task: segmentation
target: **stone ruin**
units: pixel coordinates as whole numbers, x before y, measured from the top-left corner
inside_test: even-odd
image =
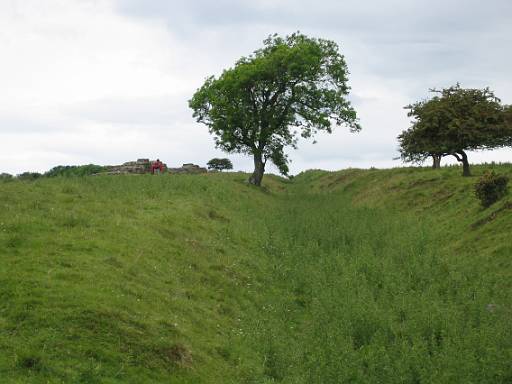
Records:
[[[137,161],[126,162],[121,165],[111,166],[107,167],[107,174],[145,174],[151,172],[151,164],[156,160],[144,159],[137,159]],[[194,164],[190,163],[183,164],[181,168],[168,168],[164,162],[164,170],[171,174],[189,174],[206,173],[207,169]]]
[[[107,172],[109,174],[142,174],[149,173],[152,161],[148,159],[139,159],[135,161],[126,162],[121,165],[109,166]]]
[[[178,168],[170,168],[169,167],[168,172],[172,174],[177,173],[193,173],[191,174],[200,173],[208,173],[207,169],[191,163],[187,163],[182,165],[182,167]]]

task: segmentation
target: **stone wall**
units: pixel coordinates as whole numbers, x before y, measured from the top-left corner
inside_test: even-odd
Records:
[[[120,165],[111,166],[107,167],[107,174],[145,174],[151,172],[151,164],[156,160],[144,159],[139,159],[136,161],[132,161],[126,162]],[[176,168],[168,168],[164,163],[164,169],[171,174],[189,174],[208,173],[207,169],[191,163],[187,163],[182,165],[182,167]]]
[[[110,174],[141,174],[150,173],[150,168],[153,161],[151,161],[148,159],[139,159],[136,161],[132,161],[126,162],[121,165],[109,166],[107,172]],[[163,167],[166,167],[165,163]]]
[[[184,174],[190,173],[188,174],[207,173],[207,169],[191,163],[187,163],[182,165],[182,167],[178,168],[170,168],[169,167],[168,172],[172,174],[176,174],[176,173],[180,174],[186,173]]]

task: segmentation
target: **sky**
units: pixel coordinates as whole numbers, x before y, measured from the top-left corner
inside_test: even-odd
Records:
[[[337,42],[349,68],[350,99],[358,114],[363,130],[353,134],[344,126],[336,127],[332,135],[321,134],[313,141],[300,141],[298,150],[289,150],[291,173],[313,168],[335,170],[350,167],[399,167],[396,136],[411,125],[403,106],[429,97],[429,89],[447,87],[459,81],[463,87],[477,88],[490,87],[504,103],[512,105],[512,0],[427,0],[344,0],[288,0],[218,1],[115,0],[0,0],[0,172],[46,171],[54,166],[88,164],[113,165],[140,158],[159,158],[173,167],[190,162],[203,165],[212,157],[230,157],[236,170],[252,170],[252,158],[242,155],[227,155],[216,148],[206,126],[195,123],[187,102],[208,76],[216,75],[262,46],[262,41],[272,33],[287,35],[296,31]],[[472,153],[470,162],[512,161],[512,148]]]

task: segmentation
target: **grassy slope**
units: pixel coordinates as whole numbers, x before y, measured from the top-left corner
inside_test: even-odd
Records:
[[[313,195],[323,194],[331,201],[337,196],[350,199],[353,206],[370,209],[374,212],[388,213],[384,223],[393,249],[390,254],[381,258],[383,263],[389,262],[393,254],[406,252],[401,264],[387,270],[381,266],[370,268],[370,275],[382,273],[377,285],[386,288],[398,284],[402,288],[392,293],[404,301],[412,297],[408,313],[403,313],[399,303],[388,300],[376,300],[377,305],[390,305],[389,314],[399,312],[405,319],[401,325],[418,329],[407,329],[405,339],[419,335],[427,345],[427,353],[421,353],[420,364],[415,366],[406,362],[423,344],[412,342],[409,349],[398,359],[405,363],[394,367],[396,375],[404,365],[413,369],[412,375],[395,377],[395,382],[511,382],[512,373],[508,362],[512,356],[512,331],[509,324],[512,318],[512,301],[510,296],[512,285],[512,242],[509,237],[512,232],[512,200],[510,195],[490,208],[482,210],[473,194],[473,186],[477,177],[491,166],[474,167],[475,178],[460,178],[460,168],[444,168],[439,171],[418,168],[385,170],[349,170],[338,172],[310,171],[299,176],[298,181]],[[512,176],[510,165],[492,167],[498,172]],[[370,221],[367,227],[383,229],[377,214],[374,222]],[[396,219],[405,224],[398,232],[392,227]],[[378,242],[379,236],[374,235],[370,243]],[[388,382],[380,372],[380,382]],[[357,278],[366,278],[360,272]],[[405,279],[411,285],[402,284]],[[388,343],[386,355],[390,355]],[[386,323],[381,316],[380,324]]]
[[[197,382],[201,376],[220,383],[222,374],[230,375],[234,366],[221,357],[231,350],[230,339],[236,324],[236,314],[247,305],[248,295],[237,290],[249,267],[239,267],[240,263],[251,261],[241,246],[257,233],[243,233],[247,238],[233,238],[232,228],[244,223],[247,209],[253,204],[264,204],[268,197],[264,192],[248,190],[240,180],[244,177],[219,175],[215,177],[100,177],[41,180],[33,183],[12,182],[1,185],[2,208],[0,222],[1,259],[0,274],[2,300],[0,304],[0,368],[2,374],[20,382],[37,382],[49,377],[54,382],[92,382],[108,376],[107,382],[129,382],[158,381],[172,374],[176,382]]]
[[[512,243],[509,238],[512,231],[512,199],[510,195],[487,209],[482,209],[474,195],[474,183],[486,170],[493,169],[498,173],[507,175],[512,181],[512,167],[508,165],[482,165],[473,167],[473,176],[468,178],[459,177],[460,167],[447,167],[437,171],[426,168],[411,168],[363,171],[355,169],[338,172],[311,171],[302,175],[303,181],[308,184],[310,189],[316,192],[326,192],[330,193],[340,191],[353,197],[353,204],[375,207],[385,207],[401,212],[408,212],[419,219],[433,219],[432,223],[442,235],[442,241],[446,243],[454,253],[471,253],[480,255],[485,263],[485,257],[502,257],[505,261],[512,253]]]
[[[511,380],[512,337],[510,333],[511,213],[507,200],[482,211],[470,192],[474,179],[459,178],[457,169],[449,168],[438,171],[410,169],[377,171],[307,172],[290,184],[276,178],[266,178],[267,190],[258,190],[243,184],[244,174],[167,177],[99,177],[41,180],[31,183],[14,182],[0,184],[0,259],[0,373],[6,382],[99,382],[246,383],[283,382],[325,383],[334,382],[506,382]],[[500,167],[500,172],[512,173],[510,167]]]

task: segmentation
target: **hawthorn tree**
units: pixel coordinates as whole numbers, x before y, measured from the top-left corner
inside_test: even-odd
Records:
[[[457,85],[441,90],[430,90],[436,94],[433,98],[415,103],[404,107],[409,110],[408,116],[413,117],[412,126],[398,136],[401,157],[404,162],[423,162],[426,158],[433,157],[435,162],[448,155],[454,156],[463,165],[463,176],[470,176],[470,167],[466,151],[471,150],[492,149],[512,145],[512,127],[506,122],[507,118],[506,106],[500,105],[500,101],[489,88],[481,89],[464,89]]]
[[[233,165],[231,161],[227,158],[214,158],[207,162],[208,169],[213,169],[219,171],[231,169],[233,169]]]
[[[440,168],[442,158],[443,154],[438,152],[438,148],[432,143],[436,143],[436,138],[431,135],[427,135],[425,131],[419,129],[415,130],[412,128],[402,132],[399,137],[401,159],[405,162],[423,163],[429,156],[433,159],[432,168],[436,169]]]
[[[344,58],[339,52],[337,44],[332,41],[308,37],[298,32],[286,37],[271,35],[264,42],[263,48],[256,50],[252,55],[239,59],[233,68],[227,69],[217,78],[211,75],[188,102],[197,121],[208,126],[210,133],[214,135],[216,146],[229,153],[243,153],[252,155],[254,160],[254,171],[249,180],[254,185],[260,186],[267,161],[271,160],[285,176],[288,172],[288,158],[283,149],[287,147],[297,148],[298,137],[309,138],[319,131],[331,133],[334,125],[346,124],[352,131],[359,131],[360,127],[355,111],[347,99],[349,88],[347,81],[348,70]]]

